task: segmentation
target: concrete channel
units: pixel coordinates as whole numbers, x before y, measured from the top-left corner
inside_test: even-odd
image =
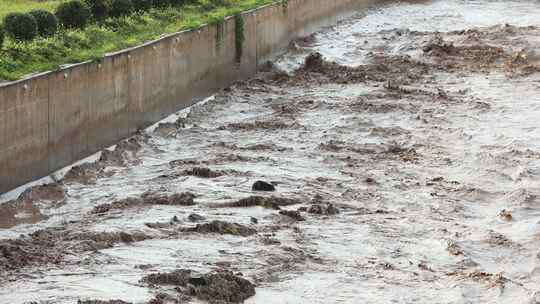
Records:
[[[297,37],[308,35],[320,28],[334,24],[341,18],[357,10],[364,9],[375,1],[369,0],[293,0],[263,7],[242,14],[245,26],[241,57],[237,58],[234,17],[229,18],[222,24],[204,26],[200,28],[170,35],[134,48],[105,56],[102,60],[84,63],[30,77],[16,82],[0,84],[0,194],[30,181],[40,178],[73,163],[121,140],[179,110],[187,107],[236,81],[253,76],[259,66],[269,59],[284,52],[289,42]]]
[[[167,117],[85,160],[54,174],[54,178],[3,195],[0,208],[0,303],[82,303],[86,304],[167,303],[540,303],[540,122],[540,5],[534,1],[442,0],[389,3],[357,12],[333,26],[294,40],[285,53],[260,68],[257,74],[216,91],[214,95]]]

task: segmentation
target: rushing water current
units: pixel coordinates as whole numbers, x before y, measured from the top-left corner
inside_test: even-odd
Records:
[[[441,0],[400,2],[373,8],[299,41],[273,65],[281,72],[266,72],[249,81],[239,83],[139,134],[132,141],[89,159],[89,170],[62,172],[41,181],[56,185],[16,200],[21,190],[3,195],[0,216],[0,263],[8,261],[21,263],[0,278],[0,303],[73,303],[79,300],[121,300],[132,303],[146,303],[161,292],[162,303],[204,303],[203,298],[172,286],[148,285],[142,278],[153,273],[187,269],[200,274],[226,269],[256,284],[255,293],[245,303],[540,303],[540,3],[536,1]],[[194,204],[177,205],[124,200],[148,193],[193,193]],[[297,200],[280,206],[260,204],[238,206],[230,203],[251,196],[277,197]],[[189,231],[194,227],[216,220],[243,225],[223,231]],[[251,190],[256,180],[272,182],[277,191],[266,193]],[[24,235],[44,229],[51,234],[36,241]],[[118,201],[125,202],[99,209],[95,207]],[[125,233],[116,238],[104,232]],[[24,257],[37,252],[42,258]],[[10,260],[11,250],[20,255]]]

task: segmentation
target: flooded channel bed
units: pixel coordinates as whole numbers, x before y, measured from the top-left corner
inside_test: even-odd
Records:
[[[294,42],[290,51],[249,81],[241,82],[131,138],[33,186],[3,195],[0,216],[0,303],[74,303],[97,304],[148,303],[466,303],[540,303],[540,4],[533,1],[411,1],[380,6],[341,22],[336,26]]]

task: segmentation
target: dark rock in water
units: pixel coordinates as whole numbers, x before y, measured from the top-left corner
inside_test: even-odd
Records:
[[[278,213],[280,214],[291,218],[297,221],[305,221],[305,218],[301,215],[299,211],[283,210],[282,210]]]
[[[227,270],[222,270],[200,275],[191,275],[193,271],[182,269],[169,273],[163,273],[151,274],[141,280],[152,285],[173,285],[181,288],[176,289],[184,293],[212,303],[241,303],[251,296],[255,295],[255,285],[249,281]]]
[[[195,222],[204,221],[206,219],[205,217],[198,214],[193,213],[189,215],[187,219],[191,222]]]
[[[263,181],[257,181],[253,184],[252,189],[254,191],[274,191],[276,190],[274,185],[271,184]]]
[[[254,217],[251,217],[250,220],[252,224],[258,224],[258,219]]]
[[[197,224],[197,226],[193,228],[187,228],[182,230],[189,232],[208,233],[214,233],[235,235],[242,236],[248,236],[256,234],[256,230],[252,228],[239,224],[235,223],[231,223],[217,220],[211,221],[213,222],[202,224]]]
[[[308,213],[324,215],[334,215],[339,213],[339,209],[334,206],[331,204],[327,204],[325,205],[321,204],[317,204],[309,207],[307,210]]]

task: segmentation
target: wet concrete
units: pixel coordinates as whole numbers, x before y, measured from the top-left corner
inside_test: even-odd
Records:
[[[305,303],[540,303],[539,253],[540,107],[538,88],[540,60],[540,5],[529,1],[450,1],[413,1],[377,8],[296,43],[290,52],[252,80],[238,84],[97,156],[93,162],[55,176],[53,186],[30,190],[18,198],[10,193],[2,207],[0,254],[0,303],[72,303],[79,300],[91,303],[181,303],[190,302]],[[180,278],[171,284],[147,283],[152,278]],[[275,187],[266,193],[253,186],[258,180]],[[13,207],[25,203],[29,210]],[[16,221],[31,213],[28,221]]]

